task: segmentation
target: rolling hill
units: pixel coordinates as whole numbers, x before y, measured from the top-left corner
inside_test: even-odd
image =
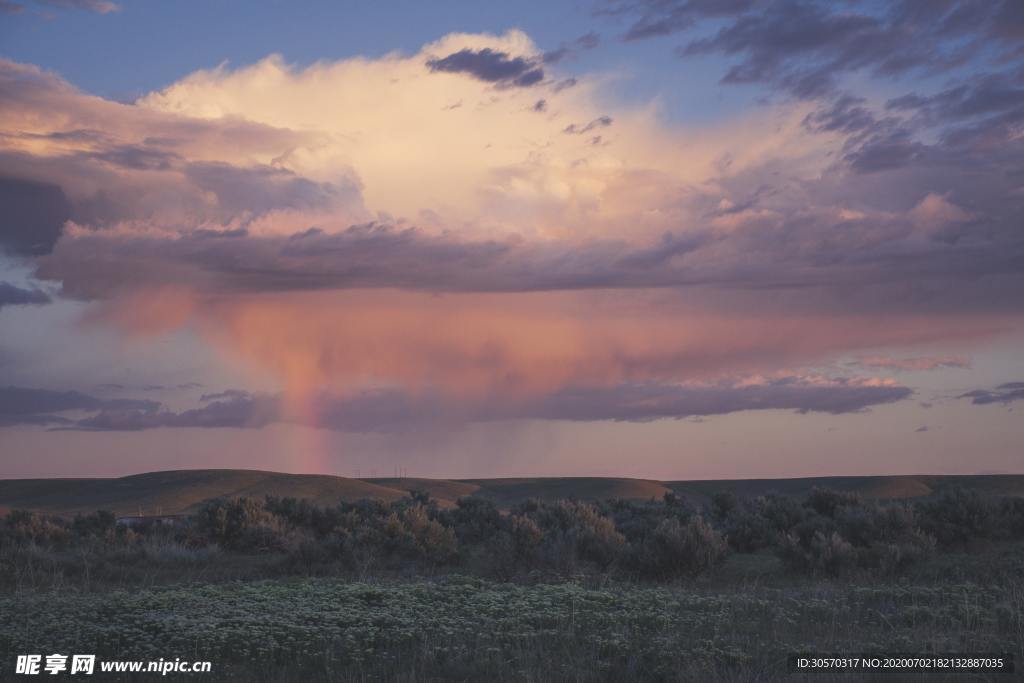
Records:
[[[412,491],[425,491],[442,506],[452,506],[460,497],[471,495],[491,499],[502,510],[529,499],[549,500],[568,499],[591,501],[612,498],[642,500],[659,499],[671,491],[697,505],[707,501],[717,491],[731,491],[740,498],[774,493],[802,495],[816,486],[853,492],[869,498],[890,499],[930,496],[949,486],[963,486],[993,495],[1024,496],[1024,475],[928,475],[832,477],[778,479],[664,481],[624,478],[581,477],[481,479],[456,480],[411,478],[354,479],[327,475],[290,474],[250,470],[210,470],[161,471],[117,478],[43,479],[0,479],[0,510],[26,509],[65,515],[108,509],[119,515],[179,514],[194,511],[210,500],[243,496],[258,498],[270,495],[311,499],[320,506],[361,499],[390,501],[405,497]]]
[[[71,514],[105,508],[119,515],[152,514],[176,514],[195,510],[207,501],[218,498],[246,496],[261,498],[266,495],[288,496],[310,499],[322,505],[348,500],[368,498],[390,501],[407,495],[404,491],[376,485],[367,481],[324,475],[288,474],[248,470],[180,470],[142,474],[118,478],[0,480],[0,508],[12,509],[17,508],[45,511],[57,514]]]

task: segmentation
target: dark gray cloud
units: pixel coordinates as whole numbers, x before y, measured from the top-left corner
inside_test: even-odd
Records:
[[[322,395],[312,401],[311,426],[345,432],[390,432],[434,428],[461,423],[518,420],[619,421],[637,422],[719,415],[748,410],[780,410],[836,414],[849,413],[905,399],[913,394],[912,389],[897,385],[878,385],[841,378],[825,380],[791,376],[756,384],[730,383],[697,385],[628,384],[609,387],[570,387],[544,396],[514,399],[497,396],[481,397],[471,400],[436,393],[412,394],[396,389],[368,390],[345,397]],[[157,428],[259,428],[271,423],[289,421],[282,408],[283,401],[279,395],[262,395],[233,390],[203,397],[202,407],[176,412],[152,406],[103,406],[92,416],[56,425],[57,429],[101,431],[138,431]]]
[[[628,41],[639,40],[665,36],[690,29],[701,19],[733,16],[751,9],[756,3],[752,0],[628,0],[610,2],[597,13],[630,17],[636,17],[623,37]]]
[[[65,294],[82,298],[103,297],[145,284],[158,285],[186,281],[193,285],[240,291],[277,291],[385,287],[438,291],[536,291],[606,287],[657,287],[699,282],[707,274],[691,273],[673,266],[672,259],[696,250],[712,238],[709,232],[677,237],[669,234],[651,246],[637,247],[618,241],[595,241],[582,245],[554,242],[540,244],[513,240],[466,241],[450,234],[434,235],[412,228],[401,229],[370,223],[332,234],[314,229],[287,237],[244,237],[226,240],[198,234],[171,240],[138,238],[122,242],[98,235],[64,242],[56,253],[41,260],[40,277],[61,279]]]
[[[864,98],[857,97],[850,95],[843,95],[808,115],[804,121],[804,125],[809,129],[820,132],[838,132],[853,135],[877,129],[880,123],[875,114],[866,107]]]
[[[435,72],[464,73],[480,80],[506,86],[528,87],[538,83],[544,79],[544,70],[536,61],[522,57],[512,57],[508,53],[487,48],[476,50],[467,48],[444,57],[428,60],[427,65],[430,70]]]
[[[1002,384],[991,390],[975,390],[962,394],[957,398],[965,398],[970,399],[972,404],[979,405],[984,405],[996,403],[1008,404],[1008,403],[1019,400],[1024,400],[1024,382],[1012,382]]]
[[[683,57],[720,53],[736,60],[723,77],[724,83],[765,83],[800,97],[815,97],[834,90],[841,74],[864,69],[877,76],[898,76],[911,72],[937,74],[975,60],[996,59],[991,42],[1012,41],[1023,23],[1018,0],[1000,2],[967,0],[904,0],[892,3],[839,3],[820,0],[756,2],[749,0],[627,0],[609,3],[600,13],[626,18],[631,22],[623,38],[630,41],[676,34],[697,35],[699,29],[710,25],[712,33],[694,38],[679,48],[678,54]]]
[[[130,411],[145,413],[157,410],[160,406],[159,402],[131,399],[103,399],[76,391],[59,391],[11,386],[0,387],[0,426],[19,425],[69,424],[74,421],[63,413],[82,411],[92,412],[107,410]]]
[[[545,52],[542,57],[543,64],[554,64],[575,56],[581,51],[593,49],[597,47],[600,43],[600,36],[594,32],[590,32],[570,43],[564,43],[557,49]]]
[[[622,385],[606,389],[566,389],[546,398],[536,407],[526,410],[526,416],[546,419],[646,421],[664,418],[680,418],[717,415],[749,410],[792,410],[800,413],[817,412],[837,414],[861,411],[871,406],[899,401],[912,395],[913,391],[904,386],[862,384],[839,379],[821,383],[810,382],[798,377],[786,377],[762,383],[746,385],[681,386],[677,385]]]
[[[597,129],[604,128],[612,125],[613,121],[612,117],[606,115],[597,118],[583,125],[571,124],[563,130],[564,133],[569,134],[581,135]]]
[[[44,292],[37,289],[23,289],[6,282],[0,281],[0,308],[9,305],[39,305],[49,303],[52,299]]]
[[[96,389],[102,391],[116,391],[120,392],[127,391],[141,391],[148,392],[172,390],[174,389],[183,390],[202,388],[203,385],[193,382],[188,382],[169,386],[157,384],[126,385],[118,383],[105,383],[97,385]]]
[[[976,76],[969,81],[927,96],[911,94],[892,99],[886,105],[889,110],[914,110],[924,115],[932,122],[942,123],[976,117],[994,115],[1009,115],[1019,122],[1024,105],[1024,83],[1006,74],[992,73]]]
[[[103,409],[94,415],[77,421],[66,427],[56,428],[95,431],[140,431],[157,428],[259,428],[281,420],[280,398],[276,397],[256,396],[241,392],[225,392],[221,399],[208,401],[202,407],[178,412],[165,409],[149,410],[112,407]]]
[[[578,82],[576,78],[571,77],[560,81],[553,86],[553,90],[557,93],[569,88],[574,87]]]
[[[65,223],[71,215],[70,205],[62,189],[58,185],[21,178],[0,177],[0,249],[16,255],[36,255],[49,253],[60,236]]]

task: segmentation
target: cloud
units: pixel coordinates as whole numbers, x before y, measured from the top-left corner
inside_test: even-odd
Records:
[[[347,395],[317,394],[298,412],[292,412],[284,396],[251,394],[243,391],[229,391],[203,398],[204,406],[179,412],[149,407],[105,406],[91,416],[60,425],[56,428],[95,431],[137,431],[159,428],[259,428],[275,422],[290,422],[331,430],[349,432],[389,432],[418,430],[472,423],[511,420],[623,421],[634,422],[711,416],[751,410],[784,410],[838,414],[862,411],[870,407],[902,400],[914,393],[906,387],[876,380],[790,376],[778,378],[684,385],[650,383],[617,385],[609,387],[567,387],[545,395],[523,397],[492,395],[471,401],[459,396],[430,391],[417,394],[395,389],[366,390]]]
[[[569,44],[563,43],[559,48],[545,52],[542,57],[543,64],[555,64],[567,59],[577,56],[580,51],[595,49],[600,43],[600,36],[594,32],[589,32]]]
[[[639,15],[623,37],[628,41],[645,39],[668,35],[691,28],[700,18],[729,16],[741,13],[755,6],[753,0],[683,0],[675,1],[645,0],[635,1],[631,0],[626,2],[611,2],[601,13],[616,15]]]
[[[84,300],[87,324],[112,326],[134,338],[187,328],[213,347],[271,377],[289,400],[387,386],[413,393],[551,395],[569,387],[671,384],[804,367],[847,354],[989,334],[1019,325],[1024,271],[1019,175],[1024,140],[988,121],[1014,110],[994,82],[985,92],[885,106],[876,99],[834,92],[810,102],[789,98],[698,126],[667,123],[654,104],[615,99],[613,74],[592,73],[575,81],[558,61],[543,65],[544,78],[529,88],[507,87],[542,64],[543,53],[522,31],[503,34],[450,34],[416,52],[294,66],[275,55],[246,66],[197,71],[128,105],[86,95],[52,73],[5,61],[0,67],[0,162],[8,173],[63,193],[69,206],[30,255],[38,277],[59,285],[63,296]],[[941,116],[943,106],[981,112],[971,116]],[[813,20],[848,21],[821,7]],[[689,3],[685,11],[718,12],[705,3]],[[722,8],[723,31],[736,23]],[[146,416],[141,425],[173,418]],[[963,107],[973,97],[988,105]]]
[[[607,419],[633,421],[718,415],[747,410],[792,410],[800,413],[817,412],[837,414],[861,411],[871,406],[899,401],[912,395],[913,391],[900,385],[857,380],[810,378],[791,376],[751,383],[698,386],[622,385],[602,390],[568,388],[546,398],[536,414],[550,419],[595,420]]]
[[[0,177],[0,205],[4,206],[0,218],[0,248],[14,255],[38,255],[50,252],[62,232],[65,221],[70,217],[70,206],[61,188],[57,185],[25,179]]]
[[[896,77],[911,73],[934,75],[974,62],[994,59],[986,49],[992,41],[1013,41],[1011,26],[1019,25],[1014,0],[986,3],[965,2],[925,3],[910,0],[882,5],[842,5],[821,1],[774,3],[756,3],[745,0],[706,2],[699,0],[629,0],[610,3],[602,12],[634,19],[624,36],[625,40],[639,40],[680,33],[697,36],[677,50],[682,58],[718,53],[736,60],[721,79],[726,84],[768,84],[799,97],[818,97],[837,90],[844,74],[861,71],[877,77]]]
[[[351,206],[360,203],[359,185],[347,178],[335,183],[317,182],[301,176],[289,170],[267,166],[238,167],[222,162],[194,162],[184,167],[184,176],[196,186],[214,195],[220,208],[229,215],[237,215],[249,212],[261,214],[276,210],[305,210],[309,211],[328,210],[338,206]]]
[[[0,388],[0,426],[23,425],[70,424],[73,420],[62,413],[81,411],[121,410],[132,411],[143,413],[157,410],[160,404],[153,401],[126,399],[102,399],[76,391],[57,391],[33,388],[8,386]]]
[[[169,291],[116,298],[94,314],[93,323],[122,329],[136,338],[177,329],[185,320],[202,340],[256,371],[297,399],[323,391],[339,393],[370,386],[390,386],[478,397],[494,393],[516,395],[547,393],[572,385],[612,386],[623,383],[710,381],[717,377],[811,365],[852,349],[910,345],[966,334],[962,321],[898,315],[878,326],[872,318],[839,313],[829,318],[771,313],[725,315],[721,312],[689,308],[673,296],[644,290],[469,294],[434,294],[385,289],[356,289],[345,291],[259,293],[180,298]]]
[[[36,4],[49,8],[64,9],[78,9],[103,14],[120,11],[120,6],[108,0],[35,0]],[[11,0],[0,0],[0,13],[6,13],[17,14],[23,11],[25,5]]]
[[[881,356],[868,356],[857,359],[854,365],[868,369],[886,369],[916,371],[924,371],[951,368],[971,368],[971,362],[969,358],[957,356],[931,357],[896,358]]]
[[[967,398],[971,399],[971,403],[977,405],[984,405],[996,403],[1007,404],[1014,401],[1024,399],[1024,382],[1011,382],[1002,384],[991,390],[974,390],[960,395],[958,398]]]
[[[140,286],[161,287],[187,282],[206,289],[257,292],[399,287],[411,290],[462,292],[518,292],[614,288],[666,287],[700,283],[702,275],[672,266],[674,259],[698,249],[711,238],[710,234],[679,237],[667,234],[653,244],[635,246],[623,241],[597,240],[581,245],[566,241],[528,242],[514,239],[463,241],[452,235],[434,235],[416,228],[398,229],[390,225],[364,224],[330,234],[316,228],[284,237],[250,235],[244,231],[198,231],[182,236],[140,236],[129,240],[120,235],[77,231],[53,256],[40,260],[40,277],[62,280],[65,294],[83,298],[105,298]],[[118,276],[127,262],[140,264],[139,270]]]
[[[1002,73],[990,73],[975,76],[969,83],[962,83],[934,94],[925,96],[910,94],[895,98],[886,103],[886,108],[891,111],[913,111],[933,123],[960,121],[985,116],[1008,116],[1019,121],[1021,112],[1024,108],[1024,89],[1018,80]]]
[[[108,0],[35,0],[40,4],[52,7],[64,9],[79,9],[93,12],[101,14],[106,14],[119,11],[121,7],[115,3]]]
[[[50,303],[51,299],[45,292],[37,289],[23,289],[6,282],[0,281],[0,308],[10,305],[38,305]]]
[[[612,118],[608,116],[601,116],[584,125],[571,124],[563,130],[563,133],[581,135],[593,131],[593,130],[610,126],[613,122]]]
[[[76,421],[70,425],[57,428],[93,431],[140,431],[158,428],[259,428],[279,420],[279,400],[272,397],[257,397],[239,392],[227,393],[222,400],[211,400],[201,407],[178,412],[165,409],[145,410],[130,408],[104,408],[94,415]]]
[[[503,85],[526,87],[538,84],[544,77],[543,69],[532,60],[521,57],[511,57],[506,53],[486,48],[475,50],[466,48],[442,58],[428,60],[427,65],[432,72],[465,73],[480,80]]]

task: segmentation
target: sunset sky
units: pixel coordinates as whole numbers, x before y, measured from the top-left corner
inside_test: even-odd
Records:
[[[1024,91],[1024,4],[1018,0],[768,2],[749,0],[568,0],[562,3],[0,0],[0,477],[117,475],[165,469],[227,467],[387,477],[400,465],[412,476],[465,477],[587,475],[679,479],[879,474],[1024,472]]]

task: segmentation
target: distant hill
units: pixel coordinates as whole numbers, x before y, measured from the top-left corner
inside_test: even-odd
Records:
[[[676,492],[692,498],[706,499],[718,491],[731,491],[738,497],[749,497],[774,493],[790,495],[802,495],[817,487],[856,493],[866,498],[887,499],[903,499],[924,497],[939,493],[942,489],[957,486],[974,489],[987,495],[1014,496],[1024,496],[1024,475],[1008,475],[905,475],[883,476],[847,476],[781,479],[717,480],[669,481],[663,484]]]
[[[410,491],[424,491],[444,506],[451,506],[461,497],[469,495],[485,497],[504,509],[531,498],[543,500],[572,499],[591,501],[612,498],[641,500],[662,498],[666,492],[673,492],[695,504],[706,502],[715,492],[730,491],[742,498],[773,493],[803,495],[816,486],[853,492],[869,498],[889,499],[926,497],[951,486],[962,486],[993,495],[1024,496],[1024,475],[931,475],[835,477],[780,479],[665,481],[624,478],[581,477],[482,479],[458,480],[409,478],[355,479],[326,475],[302,475],[249,470],[178,470],[112,478],[52,479],[0,479],[0,511],[18,508],[67,515],[107,508],[119,515],[175,514],[193,511],[212,499],[246,496],[260,498],[269,495],[310,499],[320,505],[363,499],[390,501],[408,496]]]
[[[319,504],[334,504],[341,500],[375,499],[390,501],[406,496],[406,492],[377,485],[366,481],[326,475],[305,475],[246,470],[177,470],[105,479],[42,479],[0,480],[0,508],[19,508],[46,511],[58,514],[71,514],[106,509],[121,515],[147,514],[172,514],[193,511],[207,501],[218,498],[245,496],[261,498],[267,495],[288,496],[311,499]]]

